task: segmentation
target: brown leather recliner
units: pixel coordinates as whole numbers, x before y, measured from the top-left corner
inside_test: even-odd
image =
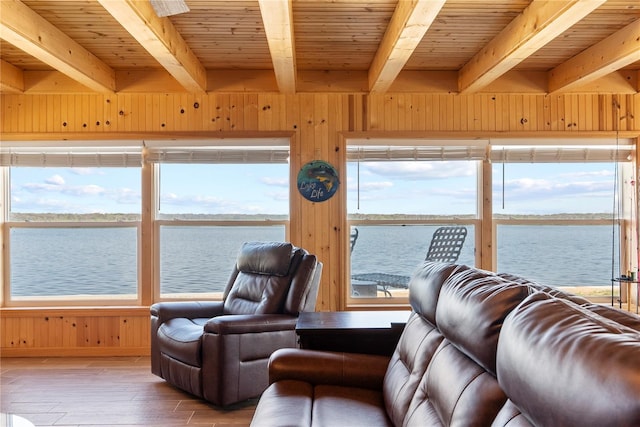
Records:
[[[223,406],[259,396],[268,385],[268,360],[272,352],[280,348],[297,347],[295,327],[299,312],[315,310],[322,265],[315,256],[289,243],[275,242],[249,242],[242,246],[233,271],[224,291],[222,301],[167,302],[153,304],[151,308],[151,371],[177,387],[218,405]]]

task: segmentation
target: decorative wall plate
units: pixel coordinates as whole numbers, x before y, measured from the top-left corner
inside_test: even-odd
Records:
[[[327,200],[333,196],[339,188],[339,180],[338,175],[334,167],[330,164],[321,160],[314,160],[304,165],[299,172],[297,178],[297,184],[300,194],[308,200],[316,202],[321,202]]]

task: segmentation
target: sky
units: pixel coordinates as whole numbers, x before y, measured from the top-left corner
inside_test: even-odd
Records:
[[[341,183],[339,191],[347,191],[348,212],[368,214],[474,214],[476,210],[476,163],[459,161],[445,162],[406,162],[348,163],[346,183]],[[288,164],[255,165],[171,165],[161,165],[160,180],[160,213],[227,213],[288,214]],[[493,164],[494,213],[511,214],[602,213],[612,211],[614,163],[525,164],[502,164]],[[140,170],[136,168],[24,168],[11,168],[11,211],[16,212],[41,213],[140,213]],[[504,172],[504,208],[502,202]]]

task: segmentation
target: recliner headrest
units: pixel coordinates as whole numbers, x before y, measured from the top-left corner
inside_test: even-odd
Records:
[[[237,259],[237,270],[246,273],[273,275],[282,277],[288,275],[294,252],[294,248],[291,243],[277,242],[247,242],[243,244]]]

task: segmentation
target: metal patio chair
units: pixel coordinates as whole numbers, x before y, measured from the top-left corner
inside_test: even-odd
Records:
[[[444,226],[437,229],[433,234],[425,260],[438,262],[455,263],[459,257],[467,235],[467,231],[466,227],[460,226]],[[394,288],[407,289],[408,287],[410,276],[385,273],[365,273],[361,274],[352,275],[352,279],[367,282],[375,283],[378,289],[382,291],[386,296],[391,297],[392,295],[389,288]],[[351,240],[351,252],[355,246],[355,242],[352,231]],[[357,237],[357,228],[356,230],[356,239]]]

